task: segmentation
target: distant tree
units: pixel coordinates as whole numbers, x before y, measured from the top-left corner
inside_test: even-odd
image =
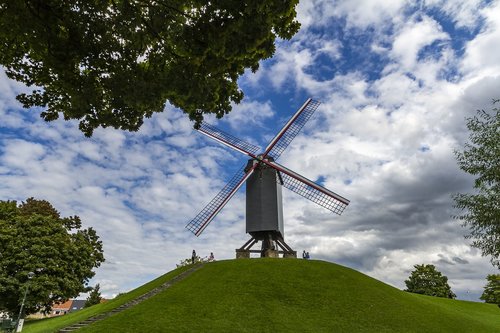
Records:
[[[47,121],[52,121],[63,115],[65,120],[80,119],[80,130],[87,136],[91,136],[94,129],[100,126],[136,131],[143,124],[143,119],[163,110],[166,101],[183,110],[198,126],[205,114],[214,114],[219,118],[231,111],[231,102],[239,103],[244,97],[236,82],[246,69],[258,70],[260,60],[269,58],[275,53],[275,38],[291,39],[301,25],[295,20],[297,0],[238,1],[174,0],[117,0],[111,1],[65,0],[7,0],[0,3],[0,64],[5,67],[8,77],[34,87],[30,94],[23,93],[16,97],[27,108],[35,106],[46,108],[40,115]]]
[[[100,291],[100,284],[96,284],[96,285],[90,292],[88,298],[87,298],[84,306],[85,308],[89,307],[93,305],[100,304],[102,299]]]
[[[404,281],[407,287],[406,291],[419,294],[453,299],[457,296],[452,291],[448,283],[448,278],[440,273],[434,265],[422,265],[414,265],[415,270],[411,272],[409,279]]]
[[[487,276],[487,284],[484,288],[483,294],[481,295],[480,299],[485,301],[487,303],[491,303],[498,304],[500,307],[500,274],[492,274]]]
[[[29,285],[29,291],[27,295],[25,307],[26,313],[31,313],[38,310],[49,311],[53,303],[61,303],[87,290],[85,285],[94,274],[92,269],[98,267],[104,261],[102,244],[93,228],[81,229],[81,219],[77,216],[61,217],[58,211],[47,201],[30,198],[19,205],[14,201],[0,201],[0,312],[4,311],[14,315],[18,313],[25,289]],[[33,272],[34,276],[28,281],[28,272]]]
[[[500,236],[500,119],[500,109],[494,108],[490,113],[480,109],[475,116],[467,120],[467,127],[470,132],[470,143],[465,144],[464,151],[455,153],[460,168],[470,174],[476,176],[474,184],[476,193],[454,194],[455,207],[461,209],[463,214],[456,217],[463,222],[463,226],[469,227],[471,233],[465,237],[473,239],[472,246],[481,250],[483,256],[491,256],[491,263],[500,269],[500,248],[499,244]],[[500,101],[496,100],[494,104]]]

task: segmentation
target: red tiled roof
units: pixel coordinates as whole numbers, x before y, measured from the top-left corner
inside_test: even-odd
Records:
[[[57,303],[52,306],[53,311],[55,309],[66,310],[70,309],[73,302],[73,300],[69,300],[61,304]]]

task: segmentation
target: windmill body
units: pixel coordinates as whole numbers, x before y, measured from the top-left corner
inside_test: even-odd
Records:
[[[282,186],[279,180],[278,172],[274,168],[264,165],[260,165],[256,169],[246,182],[246,232],[256,239],[260,240],[267,239],[270,233],[273,240],[283,238],[284,232],[283,217],[282,194]],[[260,162],[253,159],[248,161],[246,171],[255,164]]]
[[[246,232],[251,235],[251,239],[240,248],[236,250],[237,257],[248,257],[251,252],[261,253],[261,256],[277,256],[282,253],[284,257],[295,257],[296,253],[284,240],[284,231],[282,197],[282,186],[306,198],[331,211],[340,215],[349,203],[347,199],[323,187],[276,162],[281,154],[295,137],[318,107],[319,103],[309,98],[304,104],[292,117],[270,143],[262,154],[258,154],[260,148],[241,140],[206,123],[202,123],[197,131],[252,158],[244,165],[229,182],[195,218],[187,224],[186,228],[198,237],[242,185],[246,182]],[[252,250],[253,246],[260,241],[262,242],[261,250]]]

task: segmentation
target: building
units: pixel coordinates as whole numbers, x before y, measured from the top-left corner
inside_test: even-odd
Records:
[[[87,300],[82,300],[74,299],[76,300],[72,300],[72,304],[71,304],[69,312],[72,312],[80,310],[84,308],[86,301]]]
[[[85,305],[86,300],[71,299],[63,303],[57,303],[52,306],[51,310],[47,313],[39,312],[29,315],[29,318],[42,318],[59,316],[63,315],[83,309]],[[102,300],[102,302],[106,300]]]
[[[63,315],[70,312],[73,301],[74,300],[69,300],[65,302],[60,304],[58,303],[54,304],[48,316],[52,317],[53,316],[58,316]]]

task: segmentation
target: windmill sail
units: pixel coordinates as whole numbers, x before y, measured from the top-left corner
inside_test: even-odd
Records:
[[[280,171],[284,187],[300,195],[325,208],[339,215],[341,215],[344,210],[350,202],[349,200],[323,187],[300,175],[276,163],[271,162],[270,164]]]
[[[217,141],[251,157],[256,157],[257,153],[259,152],[260,148],[244,141],[236,137],[222,131],[213,126],[203,122],[198,130],[198,131],[207,136]]]
[[[256,166],[254,166],[245,173],[244,171],[244,167],[240,169],[226,185],[205,207],[197,216],[186,225],[186,228],[192,232],[197,236],[199,236],[217,214],[233,196],[253,172]]]
[[[304,104],[285,125],[282,129],[275,137],[270,143],[266,149],[264,156],[268,155],[274,158],[274,160],[277,160],[281,154],[288,146],[307,122],[314,113],[320,104],[320,102],[313,100],[309,98]]]

